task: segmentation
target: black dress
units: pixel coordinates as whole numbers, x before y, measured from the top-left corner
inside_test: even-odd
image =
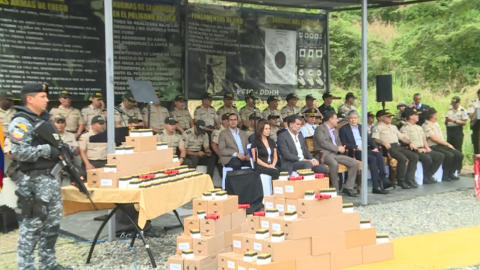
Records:
[[[262,140],[258,145],[258,159],[263,161],[263,162],[267,164],[271,164],[273,162],[275,153],[276,145],[275,141],[269,138],[268,139],[269,147],[271,152],[270,161],[270,163],[268,160],[269,156],[268,151]],[[279,170],[277,169],[269,168],[262,166],[259,164],[257,164],[257,170],[260,174],[264,174],[272,176],[272,180],[277,180],[279,177]],[[252,144],[252,148],[256,148],[257,140],[255,139]],[[277,160],[278,162],[278,158],[277,156]]]

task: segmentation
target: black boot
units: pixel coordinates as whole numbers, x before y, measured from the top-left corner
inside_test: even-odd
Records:
[[[408,185],[406,181],[398,181],[397,184],[399,186],[403,189],[410,189],[411,187],[412,186]]]
[[[450,179],[455,180],[455,181],[461,179],[457,176],[454,175],[456,174],[451,173],[449,175]]]
[[[409,184],[411,187],[415,188],[418,188],[418,185],[415,181],[409,180],[406,181],[408,185]]]
[[[448,182],[452,181],[452,180],[448,174],[444,174],[442,178],[443,183],[444,182]]]

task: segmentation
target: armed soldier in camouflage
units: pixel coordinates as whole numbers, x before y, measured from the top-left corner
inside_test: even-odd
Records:
[[[57,270],[72,269],[57,264],[55,254],[55,246],[58,236],[62,214],[61,187],[58,175],[54,176],[54,168],[60,156],[60,152],[57,148],[53,148],[35,134],[34,128],[40,121],[50,122],[52,134],[59,139],[58,131],[50,121],[50,114],[46,111],[48,100],[47,96],[48,86],[40,84],[26,84],[21,91],[24,107],[17,107],[17,112],[9,126],[9,138],[12,144],[11,153],[18,162],[21,173],[16,193],[22,201],[22,210],[23,222],[20,229],[18,241],[17,254],[18,269],[25,270],[36,270],[34,252],[37,242],[40,265],[39,269]]]

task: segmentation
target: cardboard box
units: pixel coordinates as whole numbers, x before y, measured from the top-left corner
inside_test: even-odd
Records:
[[[268,196],[264,196],[264,203],[265,209],[270,209],[275,208],[275,204],[274,199],[275,201],[275,196],[270,195]]]
[[[184,234],[188,236],[190,236],[190,230],[195,229],[199,229],[200,231],[200,220],[196,217],[196,213],[194,216],[192,216],[184,218]]]
[[[346,248],[352,248],[365,246],[374,245],[376,244],[376,231],[375,227],[370,227],[372,228],[367,228],[363,229],[348,231],[345,232],[346,244]]]
[[[232,235],[232,244],[231,242],[233,252],[239,254],[244,254],[245,252],[243,243],[245,234],[246,235],[248,235],[248,233],[240,233]]]
[[[212,263],[216,268],[218,265],[218,258],[217,254],[211,254],[213,255],[205,256],[199,256],[195,255],[195,257],[191,259],[185,259],[184,262],[184,269],[192,270],[193,269],[203,269],[208,266],[209,267],[211,267]]]
[[[317,190],[325,188],[329,188],[329,178],[324,178],[320,179],[309,180],[291,181],[273,181],[274,196],[277,198],[296,199],[304,198],[305,192],[307,190]]]
[[[355,266],[357,265],[361,265],[363,263],[362,248],[363,247],[359,247],[351,249],[347,249],[340,251],[336,251],[331,253],[331,269],[337,269]]]
[[[157,138],[156,136],[136,137],[132,137],[129,136],[125,137],[125,145],[134,147],[134,152],[139,152],[156,151],[157,149]]]
[[[202,236],[201,238],[197,239],[193,239],[193,247],[194,253],[195,255],[206,256],[210,255],[215,254],[219,251],[225,248],[225,233],[221,233],[214,236]]]
[[[168,258],[167,267],[168,270],[183,270],[184,268],[184,260],[181,255],[175,255]]]
[[[111,189],[114,188],[118,188],[118,178],[114,178],[116,177],[113,175],[114,177],[102,178],[99,180],[99,184],[98,188],[107,188]],[[109,173],[111,174],[116,174],[114,173]]]
[[[322,236],[316,236],[312,237],[312,254],[313,256],[332,253],[331,252],[344,250],[346,249],[345,232],[340,232]]]
[[[218,219],[201,219],[200,222],[200,231],[202,236],[214,236],[228,231],[232,229],[231,223],[231,219],[230,215],[226,215],[228,216],[223,216]]]
[[[139,152],[131,154],[107,154],[107,164],[117,165],[117,171],[128,170],[135,168],[137,172],[146,172],[159,169],[166,168],[165,163],[172,163],[173,151],[170,147],[169,149],[151,151],[145,152]]]
[[[319,200],[310,200],[298,199],[297,204],[297,210],[298,217],[306,219],[327,216],[342,214],[343,212],[343,204],[341,196],[337,196],[329,199]]]
[[[286,211],[297,211],[297,207],[298,201],[297,199],[286,199],[285,202],[285,207]]]
[[[189,235],[181,235],[177,236],[176,245],[176,254],[181,255],[182,250],[191,249],[193,249],[193,244],[192,239]]]
[[[246,211],[245,209],[238,209],[238,210],[234,212],[231,214],[231,218],[232,228],[234,228],[241,225],[241,224],[245,223],[247,218]]]
[[[302,239],[296,240],[287,240],[279,242],[273,242],[268,239],[263,240],[263,252],[271,254],[272,258],[272,262],[279,262],[283,261],[294,260],[298,257],[311,256],[311,239],[309,238]]]
[[[277,208],[277,209],[280,213],[280,215],[284,215],[284,213],[286,210],[286,200],[283,198],[275,198],[275,208]]]
[[[240,225],[240,232],[242,233],[246,233],[248,230],[248,224],[246,220],[245,222]]]
[[[90,187],[94,187],[98,188],[103,187],[110,187],[113,185],[109,185],[109,181],[104,181],[102,187],[102,181],[100,180],[112,180],[111,182],[115,181],[117,186],[115,187],[118,187],[118,181],[120,177],[133,175],[137,171],[133,170],[129,170],[113,172],[104,172],[104,168],[97,168],[99,169],[88,170],[87,173],[87,185]],[[111,184],[115,185],[115,182]]]
[[[323,269],[327,270],[331,269],[331,258],[330,254],[324,254],[322,255],[316,256],[300,257],[296,259],[296,270],[316,270]]]
[[[318,233],[312,236],[327,236],[334,233],[343,232],[360,229],[360,216],[358,212],[351,213],[343,213],[338,215],[316,218],[319,221],[317,225]]]
[[[238,196],[234,195],[228,195],[227,199],[223,200],[213,200],[207,201],[208,208],[207,213],[208,214],[214,213],[220,216],[226,216],[239,210],[238,207]]]
[[[387,243],[382,243],[373,245],[365,246],[363,248],[363,264],[367,264],[372,263],[394,259],[393,242],[389,242]]]
[[[99,178],[98,174],[104,170],[103,168],[96,168],[98,169],[87,170],[87,185],[88,187],[97,188],[99,185]]]
[[[243,241],[242,243],[244,252],[253,251],[257,251],[258,253],[259,254],[264,252],[264,240],[255,238],[255,235],[247,234],[248,235],[243,235]]]
[[[193,214],[195,216],[197,215],[197,211],[203,210],[204,211],[207,213],[208,213],[208,201],[204,200],[200,198],[196,198],[192,200]]]
[[[236,267],[238,262],[243,260],[243,254],[229,253],[221,253],[223,254],[218,254],[218,268],[221,270],[231,269],[235,269],[237,268],[232,268],[234,264]],[[230,268],[227,267],[230,266]]]
[[[239,267],[238,269],[243,270],[255,269],[256,270],[296,270],[296,263],[295,259],[290,261],[274,262],[267,264],[263,265],[259,265],[255,263],[241,262],[239,263]]]
[[[232,246],[233,242],[233,235],[241,233],[240,230],[241,232],[240,226],[236,226],[238,227],[234,227],[233,229],[226,232],[225,233],[225,247]]]
[[[247,218],[248,228],[247,232],[254,234],[260,227],[260,217],[258,216],[248,215]]]

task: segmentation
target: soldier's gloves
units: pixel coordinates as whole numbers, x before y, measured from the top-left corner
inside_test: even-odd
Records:
[[[50,146],[51,152],[50,156],[51,160],[57,161],[59,158],[59,157],[61,154],[60,150],[56,148],[51,146],[51,148]]]

